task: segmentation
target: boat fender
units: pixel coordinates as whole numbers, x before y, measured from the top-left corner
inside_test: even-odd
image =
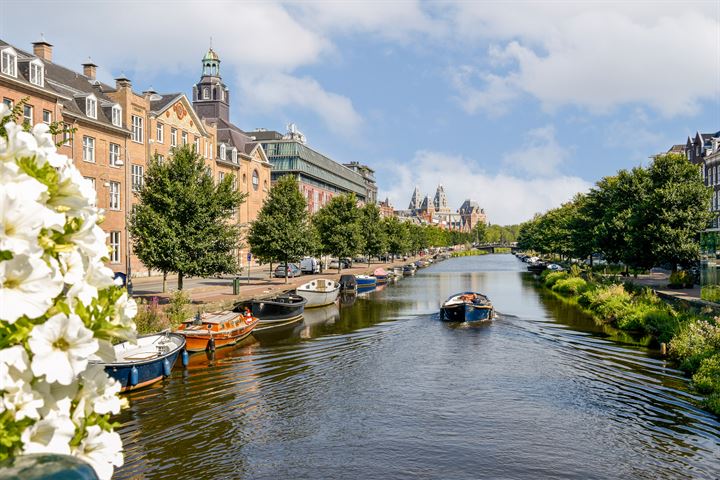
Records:
[[[136,366],[131,367],[130,376],[130,385],[133,386],[137,385],[139,381],[139,374],[138,370]]]
[[[206,347],[206,351],[215,351],[215,342],[214,338],[211,337],[208,342],[207,346]]]
[[[189,364],[189,355],[186,349],[183,349],[182,354],[182,363],[184,367],[187,367]]]
[[[171,366],[169,361],[167,358],[163,360],[163,372],[166,377],[170,376],[171,372]]]

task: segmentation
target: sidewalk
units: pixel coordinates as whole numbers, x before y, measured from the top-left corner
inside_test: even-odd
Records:
[[[390,263],[355,264],[352,268],[342,269],[339,275],[336,269],[326,270],[322,274],[308,275],[303,275],[293,278],[288,278],[286,284],[284,278],[267,278],[267,271],[264,276],[251,274],[249,283],[247,277],[241,277],[239,295],[232,295],[232,277],[198,279],[194,279],[200,286],[188,286],[186,280],[186,287],[183,291],[190,295],[191,302],[195,305],[202,305],[209,308],[225,308],[237,302],[257,298],[263,298],[291,290],[315,278],[327,278],[338,281],[341,275],[348,274],[358,275],[365,274],[372,274],[374,270],[381,267],[386,269],[410,263],[424,257],[410,257],[406,260],[400,260]],[[167,292],[163,293],[148,292],[143,286],[149,283],[156,283],[159,278],[153,277],[133,279],[134,291],[134,298],[149,301],[152,297],[157,297],[161,304],[165,304],[176,289],[176,276],[168,277]],[[269,266],[263,266],[264,270],[268,270]]]
[[[694,286],[693,288],[681,289],[672,288],[668,287],[669,279],[669,274],[664,272],[651,272],[650,274],[640,275],[636,278],[631,276],[627,280],[637,285],[650,287],[656,292],[659,297],[673,301],[679,301],[687,305],[691,305],[701,308],[709,308],[713,310],[717,313],[720,313],[720,305],[701,299],[701,286]]]

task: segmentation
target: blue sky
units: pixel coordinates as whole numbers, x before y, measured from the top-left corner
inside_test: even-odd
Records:
[[[226,1],[38,2],[0,0],[0,38],[26,49],[43,34],[54,46],[54,60],[77,69],[89,57],[100,66],[99,77],[109,83],[122,72],[132,79],[135,90],[182,91],[189,95],[211,36],[221,58],[223,78],[233,92],[232,119],[246,131],[259,127],[282,131],[293,121],[307,137],[310,146],[341,162],[360,161],[376,169],[381,198],[388,196],[397,209],[406,207],[415,184],[432,196],[436,185],[443,182],[453,209],[468,197],[481,203],[493,223],[516,223],[557,205],[619,169],[648,163],[648,156],[665,150],[696,132],[720,131],[720,2],[444,2],[236,2]]]

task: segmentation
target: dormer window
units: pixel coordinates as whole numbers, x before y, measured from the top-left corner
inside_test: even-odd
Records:
[[[225,160],[226,158],[226,148],[225,144],[221,144],[220,147],[220,158],[221,160]]]
[[[237,163],[238,162],[237,153],[237,148],[233,148],[232,151],[232,161],[233,163]]]
[[[118,105],[114,105],[111,110],[111,120],[113,125],[120,127],[122,127],[122,108]]]
[[[204,87],[203,90],[203,99],[206,100],[210,99],[210,92],[208,87]]]
[[[97,118],[97,98],[93,95],[91,95],[86,98],[85,107],[87,117],[95,119]]]
[[[44,86],[44,65],[38,58],[29,63],[29,79],[32,84],[42,87]]]
[[[15,77],[17,76],[17,55],[15,51],[11,48],[6,48],[0,52],[0,64],[2,73],[8,75]]]

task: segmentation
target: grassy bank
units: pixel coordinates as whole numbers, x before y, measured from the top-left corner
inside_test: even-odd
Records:
[[[488,252],[483,250],[479,250],[473,249],[472,250],[468,250],[456,252],[453,252],[451,256],[454,258],[455,257],[463,257],[470,256],[483,255],[488,254]]]
[[[543,285],[558,295],[572,301],[590,314],[599,322],[611,325],[618,329],[651,336],[658,342],[669,344],[668,352],[678,363],[681,369],[691,376],[694,387],[706,396],[705,407],[720,416],[720,319],[706,314],[700,311],[680,310],[662,300],[650,289],[620,283],[615,279],[582,274],[576,267],[572,272],[544,272],[541,278]]]

